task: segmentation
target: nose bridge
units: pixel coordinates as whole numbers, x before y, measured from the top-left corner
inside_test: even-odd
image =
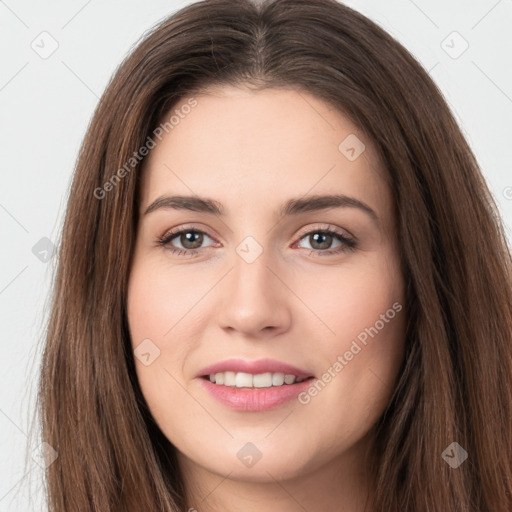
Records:
[[[270,293],[275,283],[272,282],[273,273],[267,268],[272,266],[272,260],[275,260],[269,248],[256,240],[253,236],[246,236],[235,249],[235,254],[233,258],[233,264],[234,266],[231,278],[233,287],[232,292],[237,294],[239,298],[247,297],[252,300],[264,298],[267,300],[271,299],[275,292]]]
[[[248,236],[236,247],[232,261],[232,269],[227,277],[227,281],[221,301],[222,305],[221,322],[224,327],[228,326],[240,331],[255,333],[268,326],[283,328],[290,318],[286,299],[283,295],[286,288],[274,274],[274,270],[276,258],[272,255],[271,250],[261,244],[253,237]]]

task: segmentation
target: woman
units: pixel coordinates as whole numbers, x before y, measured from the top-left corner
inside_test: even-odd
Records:
[[[59,455],[46,469],[50,511],[228,510],[459,511],[506,511],[512,507],[512,376],[511,261],[497,210],[473,155],[434,82],[403,47],[368,19],[339,3],[326,0],[279,0],[261,4],[216,0],[192,4],[166,20],[145,37],[117,71],[99,103],[80,152],[67,209],[41,375],[39,396],[43,438]]]

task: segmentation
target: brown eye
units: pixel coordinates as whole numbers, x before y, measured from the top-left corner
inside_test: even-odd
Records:
[[[158,239],[158,244],[164,247],[168,250],[178,255],[183,255],[187,254],[192,255],[198,253],[206,239],[213,240],[207,234],[200,230],[189,228],[185,228],[173,231],[164,235],[164,236]]]
[[[340,253],[346,251],[355,249],[356,245],[355,241],[341,233],[332,229],[318,229],[305,234],[300,240],[307,240],[310,246],[305,249],[311,249],[311,253],[318,255],[330,255]],[[334,242],[337,242],[337,246],[331,247]]]
[[[184,249],[196,249],[200,248],[203,242],[204,234],[200,232],[194,231],[185,231],[173,238],[178,238]]]
[[[335,237],[327,233],[319,232],[318,233],[310,234],[308,240],[313,249],[317,249],[321,250],[325,249],[329,249]]]

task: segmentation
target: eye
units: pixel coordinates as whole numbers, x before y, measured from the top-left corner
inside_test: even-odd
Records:
[[[344,234],[336,228],[331,225],[326,228],[311,230],[302,235],[299,242],[305,238],[310,245],[310,254],[317,256],[326,256],[355,250],[356,246],[356,241]],[[190,227],[183,227],[183,228],[167,232],[161,237],[157,238],[157,244],[179,256],[194,256],[198,254],[205,239],[213,240],[208,234],[201,230]],[[175,247],[172,241],[176,239],[182,247]],[[333,242],[338,242],[338,246],[331,248]]]
[[[310,254],[317,256],[323,256],[337,254],[342,252],[355,250],[356,246],[356,241],[339,231],[334,227],[330,226],[325,229],[318,229],[307,232],[301,237],[299,241],[306,239],[310,246]],[[331,247],[332,243],[338,241],[338,245],[334,248]]]
[[[178,230],[174,230],[166,233],[158,239],[158,244],[165,247],[168,250],[177,255],[188,255],[192,256],[198,253],[205,238],[212,240],[205,232],[197,229],[185,227]],[[180,243],[182,247],[175,247],[170,243],[175,239]]]

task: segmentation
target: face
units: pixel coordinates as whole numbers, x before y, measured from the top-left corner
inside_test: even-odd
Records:
[[[372,428],[390,400],[403,354],[404,320],[404,291],[394,233],[392,198],[372,142],[342,114],[311,94],[279,89],[256,92],[225,86],[194,97],[194,108],[188,97],[174,107],[182,116],[148,154],[142,178],[138,230],[127,295],[128,318],[138,380],[152,415],[167,438],[178,448],[180,464],[187,470],[262,482],[277,474],[286,479],[356,460],[371,440]],[[190,196],[182,201],[170,196]]]

